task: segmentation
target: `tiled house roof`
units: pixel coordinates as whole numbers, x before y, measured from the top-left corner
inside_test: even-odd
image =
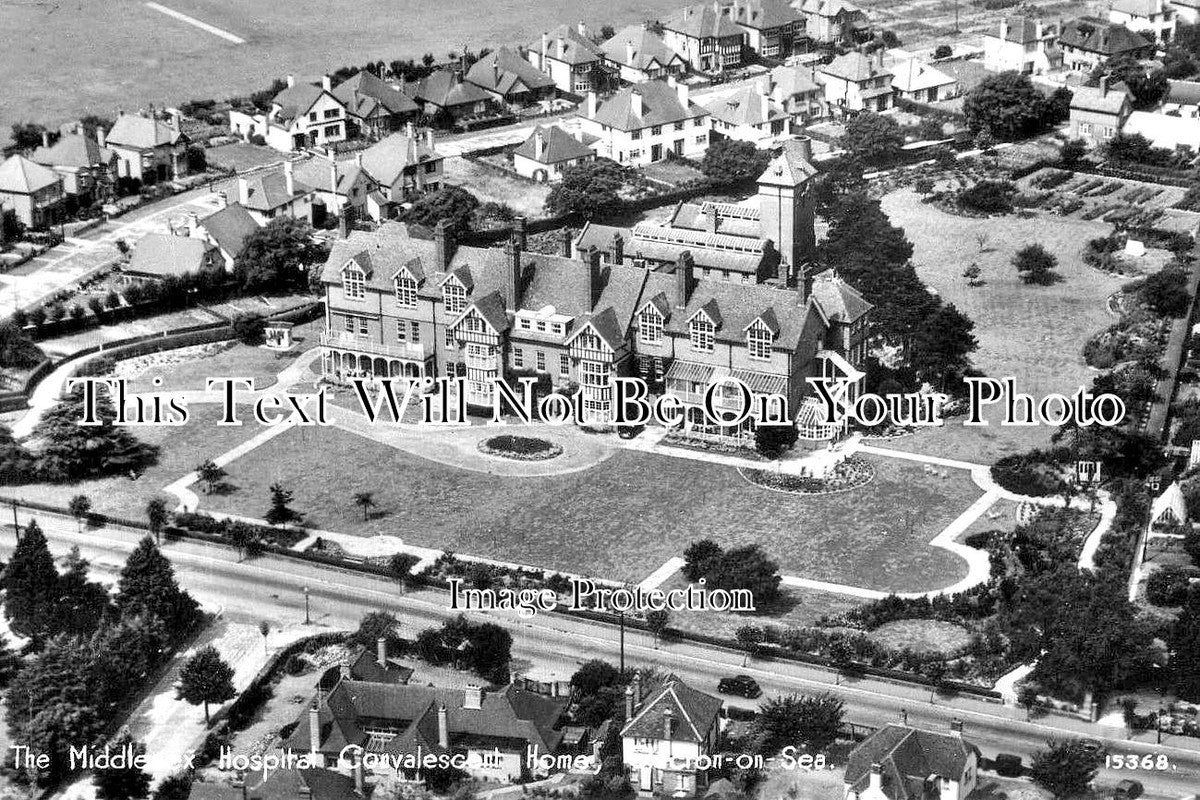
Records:
[[[64,133],[57,142],[49,147],[39,147],[31,156],[32,160],[42,165],[77,169],[98,166],[109,166],[116,158],[116,154],[106,147],[101,147],[94,137],[73,133]]]
[[[842,55],[836,58],[827,65],[819,68],[820,72],[851,82],[858,83],[879,76],[889,76],[893,74],[887,67],[879,64],[877,60],[868,57],[857,51],[853,51]]]
[[[625,725],[621,732],[622,737],[653,739],[665,739],[668,717],[671,723],[672,732],[670,737],[671,741],[705,742],[717,724],[723,703],[720,699],[694,689],[672,674],[658,687],[649,692],[644,702],[635,710],[634,715]]]
[[[107,143],[139,149],[150,149],[163,145],[173,145],[188,139],[180,131],[172,126],[157,120],[131,114],[120,115],[107,136]]]
[[[209,245],[203,240],[195,237],[166,234],[148,234],[139,241],[134,249],[129,264],[123,269],[126,273],[143,276],[156,277],[176,276],[199,271],[208,265]]]
[[[803,16],[785,0],[734,0],[730,8],[731,19],[739,25],[760,30],[775,28],[803,21]]]
[[[692,102],[682,103],[675,88],[662,81],[647,81],[621,90],[598,106],[594,119],[600,123],[619,130],[628,131],[658,125],[664,125],[706,115],[707,111]],[[634,97],[635,93],[641,97],[641,114],[637,113]]]
[[[506,47],[501,47],[478,60],[466,74],[466,81],[506,97],[523,92],[554,87],[554,80],[533,66],[515,51]]]
[[[353,778],[330,769],[316,768],[284,768],[247,775],[245,800],[351,800],[363,800],[371,795],[371,786],[365,784],[363,793],[357,792]]]
[[[463,81],[458,73],[444,69],[436,71],[416,82],[405,86],[405,93],[417,100],[443,108],[450,108],[490,100],[492,96],[487,91],[472,83]]]
[[[60,182],[59,175],[49,168],[19,154],[10,157],[0,164],[0,192],[16,194],[32,194]]]
[[[1131,99],[1131,94],[1127,86],[1120,82],[1108,87],[1107,91],[1099,87],[1078,86],[1072,90],[1071,109],[1107,114],[1118,115],[1128,110]]]
[[[332,93],[351,115],[361,118],[366,118],[380,109],[390,115],[414,114],[420,110],[414,101],[397,89],[389,85],[371,73],[363,70],[335,87]]]
[[[299,180],[293,180],[293,192],[289,194],[283,169],[255,175],[247,179],[247,196],[242,204],[248,209],[265,212],[280,208],[296,199],[314,191],[312,187]]]
[[[392,186],[401,175],[406,168],[432,160],[438,160],[443,158],[437,151],[426,146],[419,137],[409,137],[402,133],[393,133],[362,152],[362,168],[372,180],[385,186]]]
[[[242,205],[234,203],[200,220],[199,224],[216,243],[219,248],[235,260],[240,254],[248,237],[260,230],[260,226]]]
[[[276,120],[285,123],[303,116],[312,108],[323,95],[330,94],[320,85],[300,81],[280,91],[272,100],[273,105],[277,107]]]
[[[553,29],[547,33],[547,57],[572,65],[579,65],[593,63],[601,59],[601,49],[590,38],[579,33],[575,26],[563,25]],[[527,45],[528,50],[541,53],[541,38]]]
[[[588,146],[558,126],[538,126],[530,136],[515,149],[513,154],[546,164],[553,164],[593,156],[593,152]],[[540,158],[536,156],[536,139],[539,134],[542,136],[543,150]]]
[[[609,61],[639,70],[645,70],[651,68],[656,64],[664,68],[668,66],[674,61],[684,64],[684,60],[656,34],[643,23],[624,27],[601,45],[604,56]],[[632,60],[629,59],[630,51],[629,45],[632,45]]]
[[[702,3],[682,8],[661,20],[661,24],[665,28],[679,33],[690,38],[702,39],[707,38],[720,38],[744,35],[742,31],[728,16],[711,3]]]
[[[747,125],[756,126],[773,121],[786,119],[790,116],[772,100],[762,94],[753,86],[746,86],[731,94],[712,99],[705,104],[711,115],[717,119],[735,125]]]
[[[888,725],[878,731],[851,752],[845,771],[844,782],[855,791],[861,791],[869,784],[871,764],[879,764],[882,769],[882,789],[891,800],[921,800],[926,779],[932,775],[960,780],[973,748],[956,735],[935,733],[900,725]]]
[[[1118,24],[1109,23],[1094,17],[1082,17],[1065,23],[1059,37],[1059,45],[1098,54],[1107,58],[1127,53],[1134,53],[1152,48],[1152,43],[1140,34]]]

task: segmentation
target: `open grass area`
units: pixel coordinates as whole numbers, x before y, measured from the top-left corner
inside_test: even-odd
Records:
[[[928,542],[979,495],[966,472],[951,471],[945,479],[924,475],[919,465],[888,459],[876,460],[877,479],[861,490],[827,497],[807,498],[765,490],[746,483],[732,468],[621,450],[594,468],[552,477],[505,477],[444,466],[332,428],[290,430],[229,465],[231,494],[202,498],[202,509],[258,514],[267,500],[267,486],[278,481],[294,491],[297,509],[307,514],[310,526],[364,535],[387,533],[421,545],[628,581],[640,580],[696,539],[713,538],[726,547],[760,542],[785,573],[885,590],[912,591],[939,588],[965,576],[965,564],[948,552],[928,547]],[[365,523],[352,500],[355,491],[375,491],[380,514]]]
[[[914,245],[914,265],[925,282],[975,322],[979,348],[974,355],[975,364],[989,377],[1015,377],[1017,390],[1039,398],[1054,391],[1069,394],[1090,384],[1096,372],[1084,364],[1081,352],[1086,339],[1117,320],[1106,311],[1105,299],[1121,287],[1123,280],[1085,266],[1080,256],[1085,241],[1111,232],[1111,225],[1049,216],[1026,219],[1013,216],[978,219],[948,214],[920,202],[917,195],[906,188],[884,196],[882,205],[894,224],[903,228]],[[1053,427],[998,427],[999,413],[993,413],[988,427],[963,428],[957,419],[941,429],[923,431],[914,437],[896,440],[891,447],[988,463],[1003,454],[1047,444]],[[1053,286],[1023,285],[1010,261],[1019,248],[1039,242],[1058,258],[1058,270],[1064,280]],[[970,288],[961,273],[972,261],[979,265],[985,285]],[[985,231],[989,238],[981,252],[974,234]]]
[[[532,219],[546,216],[545,201],[551,188],[547,185],[535,183],[503,175],[463,158],[449,158],[444,161],[446,182],[463,188],[475,195],[482,202],[493,202],[510,206],[518,214]]]
[[[764,613],[750,615],[711,611],[672,611],[669,624],[671,628],[702,635],[735,638],[737,629],[747,624],[783,627],[812,627],[821,617],[838,617],[867,602],[849,595],[797,587],[783,587],[781,603]],[[684,587],[687,583],[682,575],[677,575],[661,587],[665,589]]]
[[[894,621],[881,626],[868,635],[879,644],[893,650],[901,650],[908,649],[919,652],[939,653],[950,657],[962,651],[971,641],[971,634],[960,626],[952,623],[933,620],[913,619]]]

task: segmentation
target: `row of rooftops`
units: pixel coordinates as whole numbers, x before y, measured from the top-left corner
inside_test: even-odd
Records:
[[[1030,45],[1039,42],[1048,47],[1064,47],[1096,53],[1106,57],[1111,57],[1127,53],[1134,54],[1154,48],[1154,43],[1141,33],[1133,31],[1121,24],[1103,20],[1097,17],[1085,16],[1066,21],[1062,20],[1049,24],[1039,19],[1023,15],[1009,15],[1001,19],[995,32],[987,35],[1000,40],[1025,45]]]

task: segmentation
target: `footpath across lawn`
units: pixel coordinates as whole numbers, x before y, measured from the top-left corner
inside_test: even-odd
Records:
[[[620,580],[639,581],[696,539],[713,538],[725,547],[759,543],[780,563],[782,573],[884,590],[916,591],[940,588],[965,576],[967,566],[953,554],[927,545],[936,534],[980,495],[964,471],[948,471],[945,478],[924,474],[919,464],[875,458],[876,478],[862,489],[824,497],[800,497],[751,486],[733,468],[622,450],[590,470],[547,477],[502,477],[439,464],[334,428],[289,430],[229,465],[231,492],[201,498],[201,509],[260,516],[267,505],[269,486],[277,481],[295,493],[295,507],[306,515],[310,527],[364,535],[391,534],[414,544]],[[366,521],[352,499],[359,491],[374,491],[378,510]]]

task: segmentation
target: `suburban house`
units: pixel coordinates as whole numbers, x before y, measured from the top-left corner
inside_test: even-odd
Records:
[[[374,187],[367,199],[370,215],[376,220],[394,217],[400,204],[411,201],[425,192],[437,190],[442,186],[444,157],[433,147],[433,130],[427,129],[423,138],[413,128],[404,133],[394,133],[361,153],[360,167]]]
[[[684,58],[670,48],[660,36],[650,29],[646,22],[622,28],[600,46],[604,62],[617,72],[621,81],[628,83],[639,83],[644,81],[665,79],[669,76],[681,76],[687,72],[687,63]]]
[[[713,140],[721,137],[750,142],[762,149],[773,147],[784,137],[790,135],[790,116],[779,101],[775,99],[768,93],[765,79],[749,85],[745,85],[731,93],[706,97],[703,105],[709,112]]]
[[[327,693],[333,690],[342,679],[348,680],[384,684],[407,684],[413,673],[413,669],[405,665],[401,660],[389,655],[387,638],[381,637],[376,640],[376,645],[374,651],[366,647],[360,647],[356,655],[328,668],[323,674],[317,685],[318,693]]]
[[[688,87],[669,78],[665,81],[648,81],[624,88],[598,105],[594,94],[589,94],[579,118],[583,133],[598,137],[597,153],[623,165],[632,166],[662,161],[670,153],[690,157],[701,157],[708,146],[708,111],[690,100]]]
[[[55,224],[61,219],[64,196],[63,183],[59,173],[20,154],[15,154],[6,159],[0,166],[0,207],[12,211],[20,224],[29,229],[40,229]]]
[[[421,112],[418,105],[409,97],[366,70],[362,70],[333,89],[333,95],[344,108],[346,115],[346,138],[355,138],[361,136],[377,139],[403,127],[406,123],[415,121]]]
[[[246,783],[244,791],[237,790],[240,800],[366,800],[371,796],[373,787],[366,783],[362,768],[353,768],[349,776],[330,769],[314,768],[284,768],[259,772],[245,776]],[[193,793],[189,800],[206,800]]]
[[[116,153],[105,146],[105,132],[98,128],[96,137],[86,136],[80,123],[74,130],[63,133],[52,146],[44,139],[43,146],[32,152],[31,159],[37,163],[51,168],[61,177],[65,194],[75,196],[83,205],[110,200],[114,194],[118,160]]]
[[[347,108],[334,94],[330,76],[324,76],[319,83],[297,82],[294,76],[287,75],[287,85],[272,100],[270,109],[264,114],[255,115],[235,110],[230,111],[230,130],[248,142],[254,135],[263,136],[267,145],[285,153],[310,147],[343,141],[349,138]]]
[[[120,113],[106,139],[106,147],[116,153],[118,160],[118,177],[135,179],[147,184],[167,180],[173,180],[188,173],[187,149],[190,140],[180,131],[180,117],[178,112],[172,114],[169,122],[159,121],[152,108],[149,116]]]
[[[959,93],[957,79],[912,56],[906,56],[889,62],[888,66],[892,73],[891,86],[897,99],[903,99],[916,102],[927,103],[950,99]]]
[[[526,754],[530,747],[543,754],[555,754],[563,735],[558,728],[566,701],[537,695],[511,685],[500,691],[488,692],[479,687],[453,689],[359,680],[342,676],[331,690],[319,692],[309,708],[301,714],[291,735],[284,743],[285,750],[318,754],[329,768],[352,769],[354,762],[349,754],[365,751],[399,757],[455,755],[465,756],[467,774],[478,780],[510,782],[547,775],[545,771],[526,767]],[[422,768],[400,768],[404,778],[422,780]]]
[[[840,44],[846,46],[853,46],[870,39],[871,25],[866,13],[862,8],[843,0],[794,0],[793,6],[798,7],[805,19],[805,33],[807,37],[819,42]]]
[[[314,188],[296,179],[293,162],[284,162],[281,168],[257,173],[249,177],[239,177],[238,182],[238,201],[260,225],[266,225],[271,219],[282,216],[312,221],[312,208],[316,195]]]
[[[1139,134],[1143,136],[1154,146],[1174,151],[1183,147],[1188,147],[1195,151],[1200,151],[1200,119],[1189,117],[1176,117],[1153,112],[1133,111],[1128,116],[1121,132],[1127,135]]]
[[[121,268],[121,272],[130,279],[158,281],[168,277],[177,277],[187,274],[193,274],[216,267],[221,262],[214,247],[200,237],[191,236],[188,228],[164,233],[151,233],[141,238],[134,248],[128,264]]]
[[[1056,29],[1043,24],[1042,20],[1018,15],[1001,17],[998,28],[983,35],[984,52],[983,61],[985,68],[995,72],[1014,71],[1024,74],[1040,75],[1058,68],[1062,65],[1062,51],[1056,44]]]
[[[553,79],[532,65],[516,51],[507,47],[500,47],[494,51],[480,58],[466,74],[465,80],[483,89],[501,102],[514,107],[524,107],[533,105],[540,101],[553,99],[556,95],[556,86]]]
[[[529,137],[513,151],[513,168],[520,175],[541,182],[554,182],[562,179],[564,170],[570,167],[595,160],[596,154],[587,144],[558,126],[537,126]]]
[[[358,158],[339,161],[321,156],[316,157],[297,163],[294,168],[295,179],[315,190],[313,221],[321,224],[325,215],[342,215],[348,208],[352,217],[361,218],[366,212],[369,194],[373,188],[372,183],[363,170]]]
[[[567,94],[582,96],[588,92],[603,90],[605,82],[601,49],[589,36],[582,22],[577,26],[564,25],[541,35],[540,41],[529,44],[524,51],[524,57],[543,73],[550,76],[558,90]]]
[[[785,111],[798,123],[802,124],[824,114],[824,87],[818,80],[815,65],[786,65],[774,68],[769,75],[772,96],[781,103]]]
[[[742,62],[742,51],[747,35],[732,19],[729,6],[722,6],[719,0],[683,7],[660,21],[665,43],[685,58],[693,71],[715,73],[740,66]]]
[[[222,207],[212,214],[189,224],[189,235],[203,239],[216,250],[220,260],[227,272],[232,272],[236,261],[243,251],[247,239],[259,230],[260,226],[251,213],[238,203],[228,204],[223,194],[218,196]]]
[[[482,117],[499,112],[500,103],[496,95],[473,83],[464,81],[461,70],[455,69],[440,69],[413,83],[405,84],[404,92],[418,102],[425,116],[441,116],[448,121],[457,122],[474,117]]]
[[[1200,116],[1200,82],[1194,81],[1169,79],[1167,95],[1162,99],[1160,110],[1163,114],[1194,118]]]
[[[1088,72],[1111,58],[1127,56],[1137,59],[1153,57],[1155,47],[1152,41],[1122,25],[1107,22],[1096,17],[1081,17],[1064,23],[1058,39],[1058,44],[1063,54],[1063,66],[1068,69],[1083,72]]]
[[[635,679],[625,692],[626,721],[621,730],[623,759],[630,783],[641,794],[657,794],[668,797],[694,797],[702,794],[707,785],[707,771],[697,762],[716,753],[720,745],[722,700],[694,689],[672,674],[661,685],[651,688],[643,697],[639,680]]]
[[[1071,100],[1069,120],[1071,137],[1085,140],[1093,147],[1105,144],[1121,131],[1132,110],[1132,96],[1125,84],[1120,82],[1111,82],[1109,76],[1101,78],[1099,87],[1080,86],[1074,89]]]
[[[883,62],[883,50],[878,50],[871,58],[856,50],[837,57],[827,65],[819,67],[826,102],[832,107],[836,107],[849,111],[866,111],[881,112],[892,106],[892,85],[893,73]]]
[[[1144,35],[1160,46],[1164,47],[1174,40],[1178,18],[1176,11],[1167,0],[1114,0],[1110,8],[1108,16],[1109,22],[1122,25],[1130,30]]]
[[[769,58],[782,59],[792,55],[794,42],[803,37],[805,28],[804,16],[789,4],[788,0],[733,0],[729,13],[731,20],[746,33],[746,45],[757,54]]]
[[[1200,23],[1200,0],[1168,0],[1168,5],[1175,13],[1179,24],[1183,24],[1194,25]]]
[[[701,411],[702,396],[710,384],[730,375],[743,379],[755,394],[781,394],[803,413],[800,399],[811,391],[807,377],[838,374],[860,384],[870,306],[845,283],[830,276],[811,276],[807,268],[815,249],[808,184],[815,170],[787,150],[770,165],[760,182],[760,207],[683,208],[674,227],[638,232],[625,250],[621,240],[610,239],[619,252],[572,248],[568,238],[558,256],[527,252],[521,224],[504,248],[456,247],[447,225],[439,224],[432,242],[412,237],[401,224],[386,224],[373,233],[357,232],[335,243],[321,275],[326,290],[327,328],[322,338],[324,375],[337,382],[356,376],[466,376],[468,403],[487,407],[493,402],[491,379],[511,371],[545,375],[556,385],[580,385],[584,413],[604,419],[611,411],[610,379],[615,375],[640,374],[659,390],[670,387],[687,410],[683,431],[690,436],[745,439],[753,433],[753,420],[736,429],[712,426]],[[713,260],[767,262],[776,279],[758,283],[698,270],[692,250]],[[674,255],[674,261],[646,259],[640,252],[657,234]],[[837,430],[810,431],[807,438],[828,441]],[[771,257],[773,240],[788,255]],[[703,227],[717,215],[717,234]]]
[[[844,799],[850,800],[965,800],[975,788],[978,776],[979,750],[962,739],[962,721],[954,720],[951,733],[938,733],[890,723],[874,733],[850,753],[844,775]]]

